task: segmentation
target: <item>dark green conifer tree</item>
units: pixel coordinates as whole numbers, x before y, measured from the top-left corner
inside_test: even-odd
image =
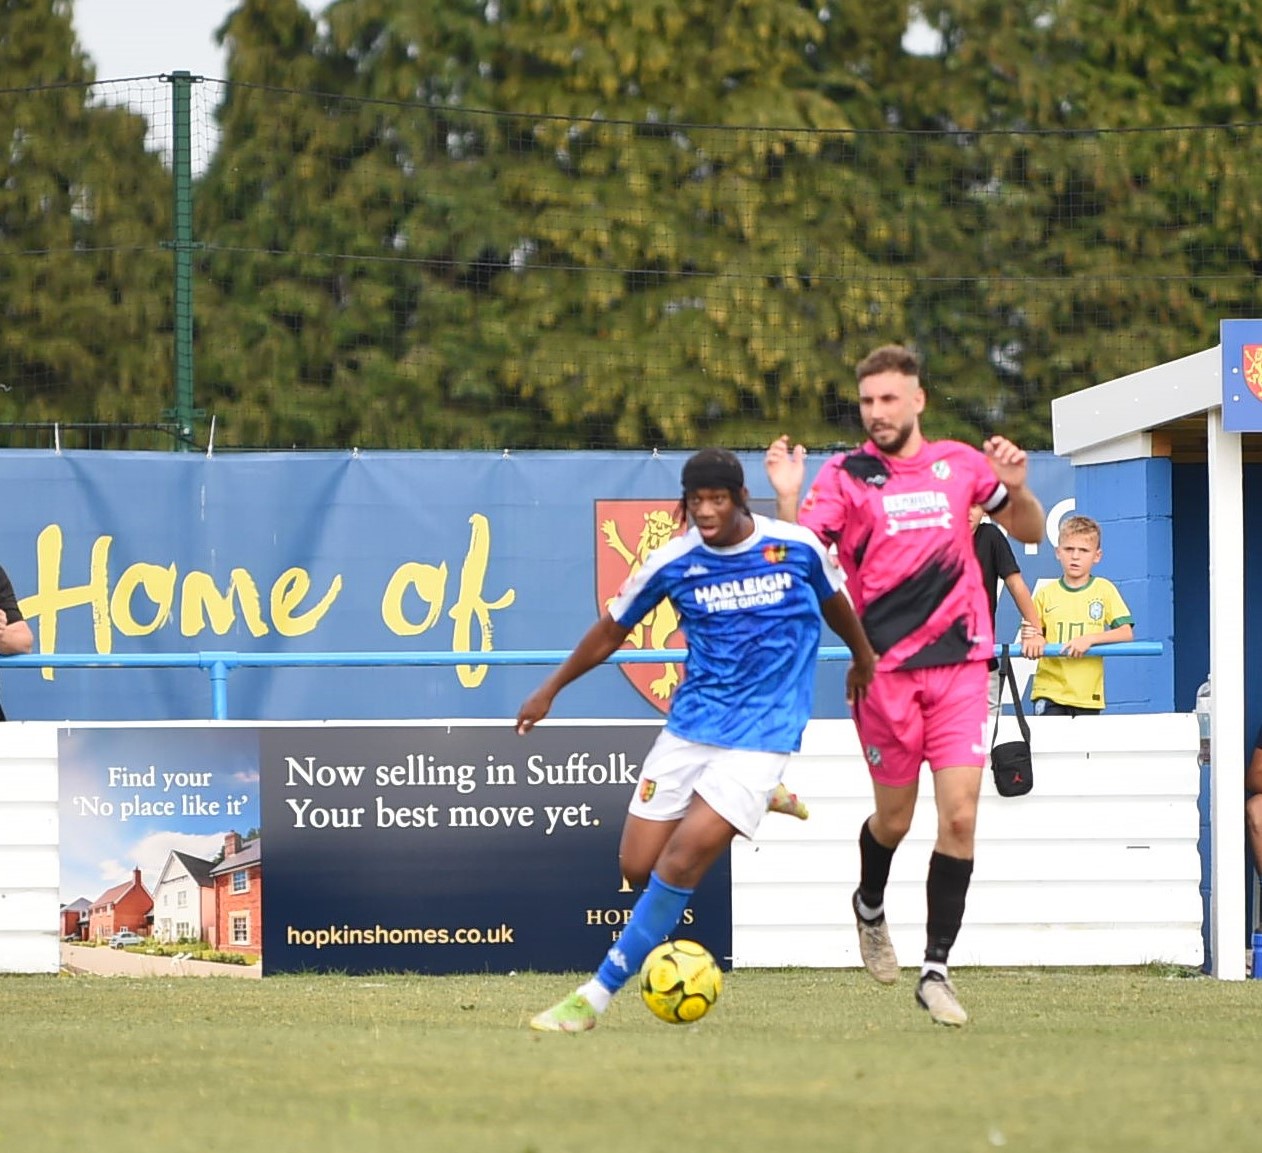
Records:
[[[110,100],[125,95],[92,88],[93,68],[74,38],[68,6],[61,0],[4,0],[0,10],[0,209],[0,423],[158,422],[171,402],[171,256],[160,247],[170,237],[171,185],[159,155],[146,149],[146,119]]]

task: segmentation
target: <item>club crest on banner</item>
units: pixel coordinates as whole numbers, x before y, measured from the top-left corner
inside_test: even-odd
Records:
[[[651,552],[684,531],[684,526],[674,520],[675,503],[670,501],[628,500],[596,500],[595,505],[596,533],[596,591],[598,611],[603,613],[631,575],[637,572]],[[663,601],[632,629],[622,647],[626,649],[656,650],[685,648],[685,642],[677,613],[669,601]],[[672,693],[682,677],[682,665],[677,663],[619,664],[621,672],[644,698],[662,713],[667,711]]]
[[[1251,393],[1262,401],[1262,344],[1243,344],[1242,349],[1242,373],[1245,381]]]
[[[1223,320],[1219,322],[1220,344],[1222,414],[1223,430],[1231,432],[1262,432],[1262,318]]]

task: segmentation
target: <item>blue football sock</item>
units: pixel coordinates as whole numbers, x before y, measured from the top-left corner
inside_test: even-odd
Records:
[[[654,871],[645,890],[636,902],[629,921],[597,970],[595,979],[611,992],[616,992],[638,971],[649,952],[668,937],[680,921],[694,890],[675,887],[661,880]]]

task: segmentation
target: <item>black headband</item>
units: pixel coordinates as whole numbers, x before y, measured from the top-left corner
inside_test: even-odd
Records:
[[[692,456],[684,465],[681,477],[682,486],[685,493],[703,489],[727,489],[738,492],[744,488],[744,477],[742,465],[734,454],[722,449],[703,449]]]

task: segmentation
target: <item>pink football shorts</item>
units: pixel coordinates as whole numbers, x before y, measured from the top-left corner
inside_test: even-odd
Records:
[[[962,664],[919,669],[879,671],[853,714],[865,758],[874,781],[890,787],[905,787],[918,781],[921,763],[927,760],[932,771],[959,766],[981,767],[985,763],[988,714],[988,670],[986,661],[971,661]]]

